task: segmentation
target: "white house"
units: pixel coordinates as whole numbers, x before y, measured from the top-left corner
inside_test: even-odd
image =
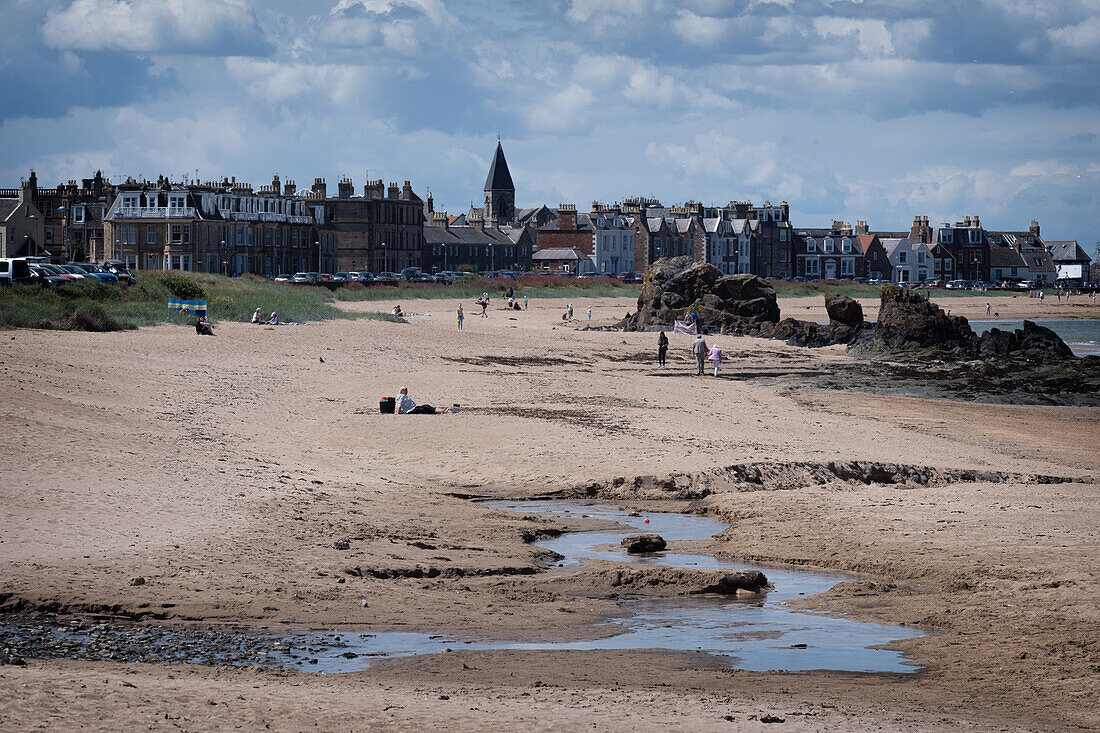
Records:
[[[933,266],[933,259],[930,246],[916,239],[910,238],[884,238],[880,240],[886,250],[891,266],[891,281],[898,284],[902,284],[914,282],[922,282],[931,278]]]
[[[589,257],[595,272],[602,275],[615,276],[625,272],[633,272],[633,264],[634,234],[629,219],[620,214],[595,211],[586,215],[593,232],[593,254]]]

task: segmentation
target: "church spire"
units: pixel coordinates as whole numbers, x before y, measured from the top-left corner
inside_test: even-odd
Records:
[[[489,170],[484,189],[485,192],[494,191],[510,191],[514,193],[515,188],[511,177],[507,162],[504,155],[501,143],[498,139],[495,155]]]

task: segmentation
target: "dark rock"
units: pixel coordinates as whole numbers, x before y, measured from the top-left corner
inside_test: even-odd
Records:
[[[856,301],[848,296],[837,294],[827,294],[825,298],[825,306],[831,321],[839,322],[848,326],[857,327],[863,325],[863,313],[861,305]]]
[[[632,554],[656,552],[665,550],[667,545],[663,537],[656,534],[642,534],[629,536],[621,541],[621,546],[625,548],[627,552]]]
[[[747,571],[739,571],[727,574],[721,578],[718,582],[699,591],[703,593],[715,593],[727,595],[756,595],[771,587],[766,577],[761,571],[753,570]]]
[[[144,577],[139,576],[131,579],[129,582],[129,586],[140,586],[145,585],[147,581]]]
[[[1072,351],[1056,333],[1046,327],[1040,326],[1031,321],[1025,320],[1022,329],[1015,332],[1020,350],[1026,352],[1033,351],[1048,358],[1063,359],[1073,357]]]
[[[761,322],[779,320],[779,310],[774,289],[764,280],[754,275],[724,275],[713,265],[695,262],[690,256],[658,260],[649,268],[638,302],[638,311],[624,319],[617,325],[625,330],[638,331],[672,327],[676,319],[683,320],[691,312],[698,314],[700,327],[705,330],[741,333]]]
[[[348,550],[350,547],[350,542],[348,538],[343,538],[336,540],[333,544],[333,548],[339,550]]]

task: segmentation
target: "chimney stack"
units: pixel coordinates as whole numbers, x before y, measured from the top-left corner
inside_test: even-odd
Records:
[[[354,193],[354,187],[350,178],[342,177],[338,184],[338,198],[343,199],[348,199],[352,197]]]
[[[387,198],[394,200],[398,199],[400,190],[395,182],[390,182],[388,186],[387,193]]]
[[[324,178],[315,178],[313,185],[311,189],[314,194],[318,194],[321,199],[327,198],[327,185]]]
[[[558,229],[561,231],[574,231],[577,229],[576,216],[576,208],[574,204],[559,204],[558,213]]]
[[[292,180],[287,180],[284,185],[284,196],[293,196],[296,192],[296,183]]]

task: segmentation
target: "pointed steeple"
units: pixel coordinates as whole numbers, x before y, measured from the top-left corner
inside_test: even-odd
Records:
[[[485,192],[494,191],[509,191],[514,192],[514,186],[503,151],[500,141],[498,139],[498,143],[493,161],[490,167],[484,188]]]

